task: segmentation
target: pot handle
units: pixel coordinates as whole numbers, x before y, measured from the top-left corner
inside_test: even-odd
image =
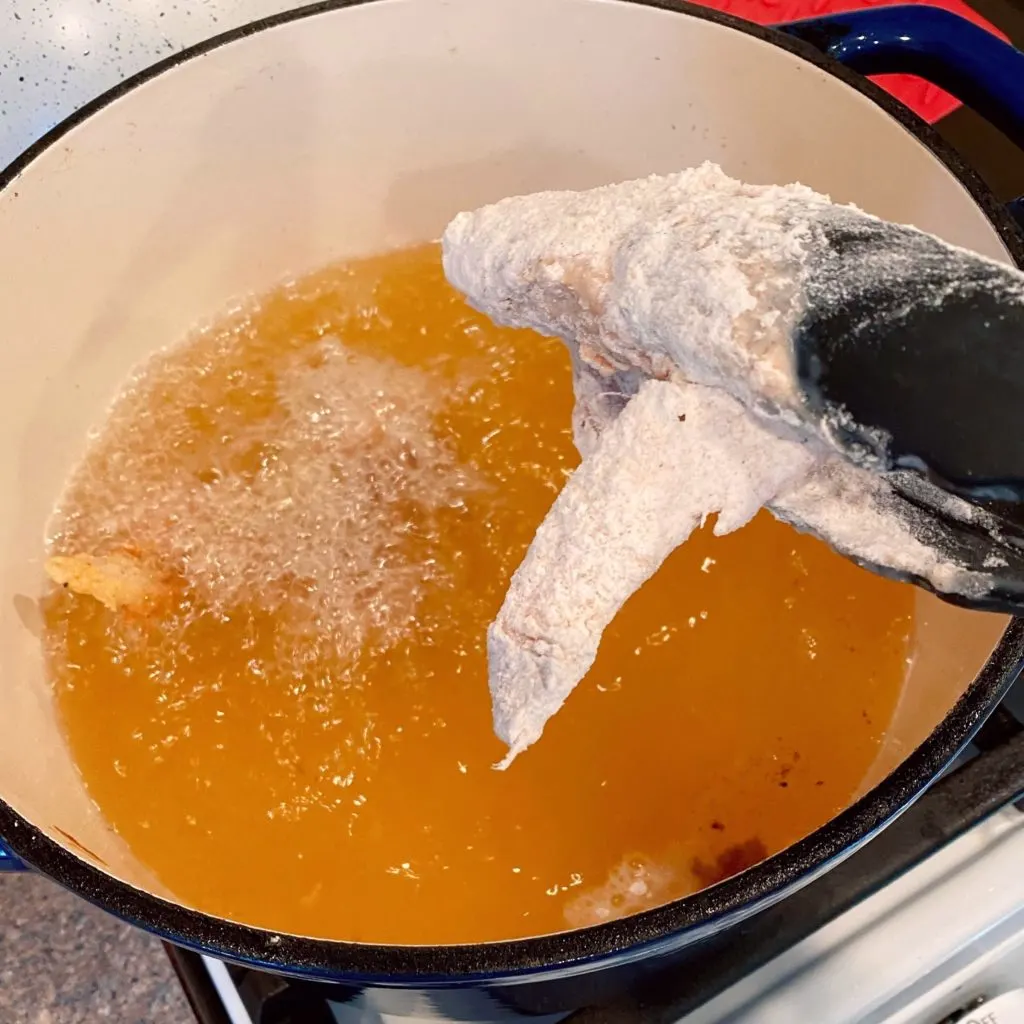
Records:
[[[776,25],[775,29],[804,42],[865,76],[892,73],[914,74],[946,90],[984,117],[1024,150],[1024,53],[961,16],[928,5],[895,5],[828,15]],[[1011,213],[1024,228],[1024,196],[1008,204]]]
[[[7,872],[28,870],[26,865],[12,853],[0,842],[0,872]]]

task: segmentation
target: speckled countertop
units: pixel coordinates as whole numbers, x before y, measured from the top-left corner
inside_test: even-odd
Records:
[[[28,145],[79,106],[144,67],[183,48],[244,23],[302,5],[288,0],[0,0],[0,166],[6,165]]]
[[[114,919],[41,877],[28,874],[0,875],[0,1020],[5,1024],[95,1024],[98,1020],[117,1024],[187,1024],[195,1019],[159,941]]]
[[[153,62],[212,35],[300,4],[279,0],[0,0],[0,167],[5,166],[27,146],[85,102]],[[159,942],[118,922],[38,876],[0,873],[0,1024],[82,1024],[105,1020],[118,1024],[186,1024],[194,1018]]]

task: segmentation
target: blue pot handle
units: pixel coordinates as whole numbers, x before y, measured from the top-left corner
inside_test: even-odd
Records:
[[[1019,147],[1024,150],[1024,53],[982,28],[946,10],[925,5],[897,5],[840,13],[776,25],[775,29],[803,41],[863,75],[896,73],[913,74],[946,90],[998,128]],[[1009,204],[1010,211],[1024,228],[1024,197]]]
[[[21,871],[27,870],[27,866],[4,846],[0,842],[0,872]]]

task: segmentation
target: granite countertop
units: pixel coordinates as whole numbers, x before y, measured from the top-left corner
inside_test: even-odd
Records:
[[[28,873],[0,874],[0,1020],[6,1024],[88,1024],[106,1020],[119,1024],[187,1024],[195,1019],[159,940],[126,925],[95,908],[45,878]]]
[[[90,99],[152,63],[197,42],[246,23],[302,5],[302,0],[77,0],[1,0],[0,11],[0,168],[8,163],[36,139]]]

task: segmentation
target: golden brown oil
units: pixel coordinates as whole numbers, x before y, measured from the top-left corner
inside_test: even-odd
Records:
[[[846,804],[875,756],[904,679],[913,603],[910,589],[871,576],[763,514],[739,533],[716,540],[706,529],[675,553],[606,631],[597,664],[538,742],[504,774],[490,767],[505,752],[491,732],[483,636],[533,532],[576,460],[569,429],[572,399],[568,357],[559,342],[498,328],[468,309],[444,282],[435,246],[324,269],[276,291],[158,359],[137,378],[75,478],[57,518],[56,549],[132,549],[167,574],[172,597],[148,618],[108,610],[91,598],[59,590],[45,603],[51,672],[68,739],[91,795],[132,850],[182,900],[208,912],[281,931],[391,944],[494,940],[557,931],[676,898],[779,850],[821,824]],[[242,569],[205,550],[188,519],[238,529],[252,481],[274,478],[282,370],[331,338],[353,353],[352,381],[387,357],[409,400],[431,408],[402,433],[389,469],[427,470],[428,487],[410,490],[378,475],[372,430],[339,457],[336,476],[287,491],[310,565],[261,582],[260,533],[236,539]],[[373,492],[340,538],[323,525],[355,481]],[[343,568],[320,577],[316,546]],[[232,595],[227,605],[212,600],[218,578]],[[425,422],[439,441],[407,439]],[[289,594],[310,613],[297,627]],[[318,587],[324,605],[301,604]]]

